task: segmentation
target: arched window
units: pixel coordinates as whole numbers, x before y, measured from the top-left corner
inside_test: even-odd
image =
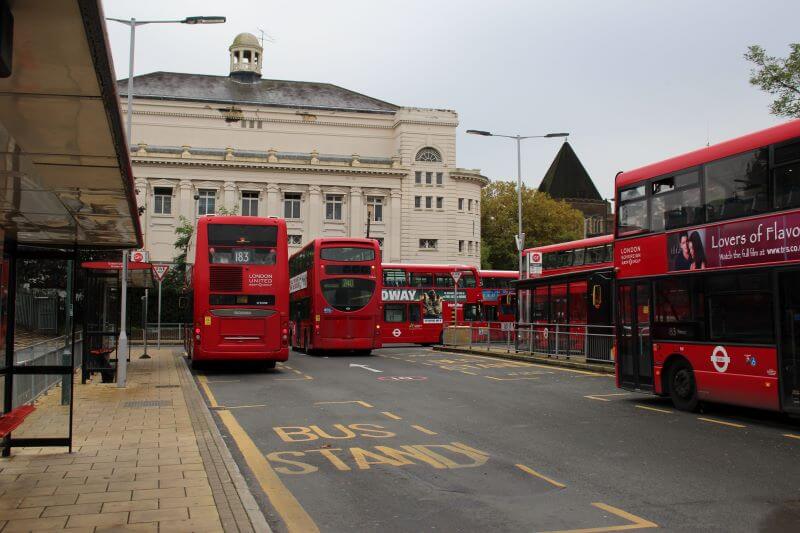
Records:
[[[442,162],[442,157],[439,151],[431,147],[425,147],[420,150],[416,155],[415,160],[423,162]]]

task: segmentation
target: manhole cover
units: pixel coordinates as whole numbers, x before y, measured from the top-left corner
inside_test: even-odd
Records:
[[[140,401],[131,401],[123,403],[123,407],[128,408],[139,408],[162,407],[167,407],[172,405],[172,400],[142,400]]]
[[[174,384],[170,384],[168,385],[156,385],[155,388],[178,388],[181,386],[179,385]]]

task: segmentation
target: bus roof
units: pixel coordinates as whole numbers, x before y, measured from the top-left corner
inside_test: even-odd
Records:
[[[535,251],[543,253],[571,250],[580,248],[605,245],[613,242],[613,234],[608,234],[594,237],[564,242],[546,246],[524,249],[523,254]]]
[[[281,218],[271,217],[246,216],[242,215],[203,215],[198,218],[198,225],[203,224],[238,224],[261,225],[285,225],[285,220]]]
[[[317,238],[304,244],[303,247],[304,247],[311,243],[320,244],[360,244],[372,246],[377,244],[377,239],[342,237],[323,237],[321,238]]]
[[[643,180],[664,175],[685,169],[697,166],[701,164],[758,148],[770,144],[796,137],[800,137],[800,119],[794,120],[769,128],[706,147],[629,171],[623,172],[617,175],[615,182],[617,189],[637,183]]]
[[[392,268],[414,270],[448,271],[457,270],[462,270],[477,271],[476,267],[465,265],[439,264],[418,264],[396,263],[382,263],[382,269]]]

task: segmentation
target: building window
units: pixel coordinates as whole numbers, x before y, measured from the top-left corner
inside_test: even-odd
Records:
[[[458,201],[458,210],[463,211],[464,207],[464,198],[459,198]]]
[[[326,220],[334,220],[338,221],[342,220],[343,195],[333,194],[326,194]]]
[[[426,178],[425,182],[427,185],[431,185],[432,184],[433,174],[432,172],[426,172]]]
[[[478,257],[480,255],[479,248],[479,241],[475,241],[475,253]]]
[[[415,160],[423,162],[442,162],[442,157],[439,151],[433,148],[429,147],[425,147],[420,150],[416,155]]]
[[[294,235],[290,234],[289,236],[288,234],[288,245],[291,246],[300,246],[302,243],[302,235]]]
[[[470,199],[469,198],[467,206],[468,204],[467,210],[471,212],[472,211],[472,207],[473,201],[474,200]]]
[[[425,199],[425,205],[426,209],[431,209],[432,207],[432,203],[433,197],[431,196],[426,196]]]
[[[383,237],[379,237],[374,239],[378,242],[380,249],[383,249],[384,245],[384,239]]]
[[[214,214],[216,210],[215,207],[216,192],[214,190],[204,189],[200,189],[198,192],[197,212],[199,216]]]
[[[421,208],[421,196],[415,196],[414,199],[415,208]]]
[[[459,253],[463,253],[464,251],[465,240],[459,240],[458,243],[458,251]]]
[[[422,182],[422,172],[420,171],[416,171],[415,174],[415,184],[421,184]]]
[[[378,196],[368,196],[367,199],[368,210],[371,214],[370,218],[374,222],[383,222],[382,214],[383,202],[383,198]]]
[[[473,241],[468,241],[468,254],[471,255],[472,255],[473,251]]]
[[[437,249],[438,245],[438,239],[419,239],[419,249]]]
[[[436,208],[438,209],[442,209],[443,207],[443,197],[436,197]]]
[[[172,187],[154,187],[154,214],[170,215],[171,213]]]
[[[259,193],[252,191],[242,191],[241,207],[242,215],[247,216],[258,216],[258,209]]]
[[[438,185],[442,185],[443,183],[443,173],[439,172],[437,172],[436,175],[436,184]]]
[[[284,219],[299,219],[301,216],[301,193],[284,193]]]

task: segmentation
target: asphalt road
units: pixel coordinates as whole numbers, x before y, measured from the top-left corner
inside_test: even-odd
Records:
[[[670,531],[800,531],[800,425],[777,415],[722,406],[704,406],[704,413],[677,413],[666,400],[619,391],[609,376],[479,356],[448,354],[417,347],[380,349],[372,357],[291,355],[288,363],[266,372],[207,369],[197,377],[223,433],[275,531],[490,531],[579,531],[592,532],[659,528]]]

